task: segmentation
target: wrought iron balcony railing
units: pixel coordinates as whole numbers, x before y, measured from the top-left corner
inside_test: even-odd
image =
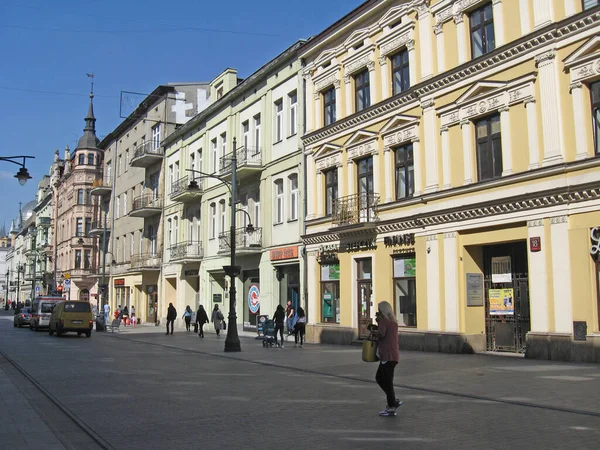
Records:
[[[132,159],[148,155],[164,156],[164,149],[160,146],[160,142],[151,141],[147,141],[137,146],[134,152]]]
[[[178,200],[183,198],[187,196],[192,197],[199,194],[203,193],[203,187],[201,179],[196,179],[186,176],[172,183],[171,187],[170,198],[173,200]]]
[[[380,194],[356,194],[340,198],[335,201],[333,210],[332,221],[334,226],[339,227],[363,224],[369,224],[378,222],[379,220],[377,209],[380,199]]]
[[[203,250],[202,243],[197,241],[189,241],[185,242],[179,243],[170,247],[169,251],[170,253],[170,261],[187,260],[194,260],[203,258]]]
[[[132,211],[148,208],[162,208],[163,204],[161,197],[151,193],[139,196],[134,199],[132,207]]]
[[[251,231],[249,231],[244,227],[235,230],[235,239],[236,251],[260,251],[262,248],[262,228],[255,228]],[[219,234],[219,252],[230,252],[231,233],[229,232]]]
[[[261,148],[257,147],[242,147],[236,151],[237,165],[238,170],[245,168],[262,168],[262,155]],[[232,162],[231,160],[233,153],[230,153],[220,158],[219,175],[224,175],[231,174],[232,168]]]
[[[51,218],[49,217],[39,217],[38,216],[37,221],[38,226],[41,226],[46,227],[51,225]]]

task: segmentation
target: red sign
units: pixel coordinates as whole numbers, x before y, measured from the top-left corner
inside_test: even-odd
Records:
[[[125,286],[125,279],[121,278],[122,279],[114,279],[114,286]]]
[[[531,237],[530,240],[530,251],[533,252],[537,252],[541,251],[541,237]]]
[[[292,259],[298,257],[298,246],[289,246],[291,247],[286,247],[278,249],[270,250],[270,261],[279,260]]]

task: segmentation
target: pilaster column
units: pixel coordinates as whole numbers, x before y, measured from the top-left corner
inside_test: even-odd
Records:
[[[447,126],[443,126],[440,131],[441,132],[442,158],[442,177],[443,189],[447,189],[451,187],[450,174],[450,151],[449,134],[449,130]]]
[[[549,246],[549,241],[546,239],[543,219],[528,221],[528,240],[533,237],[537,237],[541,239],[542,246],[540,252],[529,252],[529,291],[531,331],[538,332],[549,332],[547,278],[548,270],[546,262],[546,250]]]
[[[575,4],[576,0],[564,0],[565,6],[564,5],[565,11],[565,16],[568,17],[575,14],[576,12],[576,6]]]
[[[524,101],[527,114],[528,141],[529,153],[529,170],[539,168],[539,161],[538,128],[537,118],[536,101],[534,98],[529,98]]]
[[[306,108],[306,131],[307,133],[315,129],[314,118],[313,113],[315,104],[314,99],[314,86],[310,75],[304,75],[305,84],[305,88]]]
[[[462,12],[454,15],[454,21],[456,25],[457,37],[458,55],[459,65],[467,61],[467,57],[468,49],[466,38],[466,27],[464,21],[464,16]]]
[[[384,150],[384,165],[385,187],[385,203],[390,203],[394,197],[395,200],[395,194],[394,190],[395,182],[392,185],[392,172],[394,165],[393,157],[393,153],[389,147],[385,147]],[[414,154],[414,147],[413,149],[413,156]]]
[[[424,192],[429,193],[438,191],[439,187],[438,180],[438,163],[437,144],[436,121],[436,117],[433,99],[426,99],[421,102],[421,106],[423,110],[423,115],[425,138],[424,146],[425,148],[425,159],[427,163],[425,166],[425,175],[426,183]]]
[[[581,82],[577,82],[570,85],[570,92],[572,97],[573,105],[576,149],[576,160],[586,159],[589,155],[588,150],[588,137],[585,128],[585,122],[584,115],[587,111],[584,109],[583,96],[582,90],[583,86]]]
[[[550,219],[550,231],[552,246],[552,273],[556,275],[553,278],[555,331],[559,333],[572,333],[573,320],[572,307],[571,270],[571,258],[568,257],[570,249],[568,231],[568,216],[555,217]]]
[[[377,84],[375,81],[375,62],[370,60],[367,66],[369,73],[369,81],[370,101],[370,105],[376,104],[378,100],[377,97],[377,92],[376,90]],[[351,114],[346,114],[349,115]]]
[[[356,171],[355,164],[353,160],[348,159],[347,164],[347,188],[348,190],[347,195],[352,195],[356,194],[355,188],[354,186],[356,175]]]
[[[382,100],[390,97],[390,84],[389,75],[388,58],[385,56],[381,56],[379,59],[381,78]]]
[[[312,154],[307,155],[307,186],[305,186],[305,193],[307,200],[307,219],[310,220],[316,218],[315,211],[315,193],[313,189],[309,189],[309,186],[314,186],[316,174],[316,166],[313,153]]]
[[[524,35],[528,34],[531,30],[531,21],[530,10],[528,1],[518,1],[519,6],[519,10],[521,30],[521,34]]]
[[[431,20],[432,16],[427,3],[423,3],[417,7],[419,26],[419,39],[421,62],[421,80],[429,78],[433,76],[433,53],[431,33],[432,25]],[[410,83],[417,83],[416,79]]]
[[[502,0],[493,0],[492,3],[493,7],[494,29],[495,38],[496,42],[495,44],[496,48],[501,46],[505,44],[504,29],[503,8],[502,4]]]
[[[560,102],[557,64],[555,63],[556,57],[556,50],[551,50],[535,57],[536,65],[538,69],[538,76],[540,87],[544,152],[544,165],[550,165],[563,162],[564,158],[563,153],[564,148],[562,123],[560,113],[562,110]]]
[[[458,253],[457,232],[444,233],[444,274],[445,296],[445,331],[450,332],[458,332],[459,330],[458,271]]]
[[[409,40],[406,45],[408,53],[409,63],[409,69],[410,85],[413,85],[417,83],[417,66],[416,59],[415,44],[414,40]]]
[[[339,79],[335,79],[334,83],[336,98],[336,121],[340,120],[341,119],[346,116],[342,116],[342,109],[341,88],[341,83]]]
[[[419,138],[414,138],[412,142],[413,150],[414,174],[414,195],[415,197],[419,196],[423,192],[422,179],[423,168],[421,151],[421,147]],[[390,169],[393,171],[394,165],[392,162]],[[395,192],[393,195],[395,196]]]
[[[437,235],[427,236],[426,247],[426,254],[427,292],[427,331],[440,331],[441,327],[440,295],[439,252]]]
[[[474,138],[473,135],[473,126],[470,120],[464,120],[460,122],[462,133],[463,146],[464,182],[465,185],[473,183],[473,177],[472,173],[473,165],[473,147],[472,143]]]
[[[440,73],[445,70],[445,47],[444,36],[443,32],[442,23],[438,23],[434,28],[434,33],[436,36],[437,58],[437,72]]]
[[[381,194],[380,188],[381,188],[380,172],[379,167],[380,166],[379,161],[380,156],[378,151],[371,154],[373,161],[373,186],[374,194]]]
[[[506,107],[499,109],[500,117],[501,135],[502,157],[503,170],[502,175],[503,176],[509,175],[513,173],[512,156],[511,131],[509,113],[509,107]]]
[[[318,129],[322,127],[323,127],[324,123],[322,119],[322,114],[321,95],[319,92],[315,92],[313,96],[314,100],[314,120],[313,125],[314,123],[314,129]]]
[[[553,21],[553,5],[552,3],[556,0],[534,0],[533,5],[534,28],[540,28],[547,25]]]
[[[344,183],[344,177],[343,168],[342,164],[338,164],[336,168],[337,173],[338,191],[338,197],[342,197],[345,196]]]
[[[324,175],[322,171],[318,171],[317,174],[317,205],[316,218],[323,217],[325,213],[324,208]]]
[[[345,75],[344,78],[346,102],[346,117],[352,114],[354,109],[353,106],[352,80],[350,75]],[[337,113],[340,114],[340,112]]]

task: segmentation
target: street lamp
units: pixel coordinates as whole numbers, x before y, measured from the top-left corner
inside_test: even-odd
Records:
[[[226,352],[237,352],[242,351],[237,328],[236,301],[236,289],[235,285],[236,278],[241,272],[241,266],[236,266],[236,241],[235,237],[236,223],[236,211],[237,161],[237,141],[235,137],[233,139],[233,150],[231,160],[231,165],[232,177],[230,182],[217,175],[203,173],[203,172],[190,169],[188,171],[194,173],[199,173],[202,177],[213,178],[219,181],[229,188],[231,196],[231,215],[230,238],[230,265],[223,267],[226,275],[230,277],[229,302],[229,308],[227,333],[224,350]],[[246,228],[250,232],[255,230],[250,222]]]
[[[5,306],[5,310],[8,310],[8,305],[9,287],[9,277],[10,271],[11,270],[7,269],[6,274],[6,287]]]
[[[36,157],[30,156],[19,155],[19,156],[0,157],[0,161],[5,161],[21,166],[17,173],[14,177],[17,178],[21,186],[24,186],[28,180],[32,178],[29,173],[26,167],[25,168],[26,159],[32,159]],[[22,159],[22,163],[15,160],[19,160]]]

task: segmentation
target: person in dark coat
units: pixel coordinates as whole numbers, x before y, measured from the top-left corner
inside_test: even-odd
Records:
[[[205,323],[209,323],[209,319],[203,305],[199,305],[199,307],[196,316],[196,323],[198,324],[199,330],[199,337],[204,339],[203,326]]]
[[[278,305],[274,314],[273,319],[275,323],[275,342],[278,347],[284,348],[284,340],[283,335],[284,321],[286,316],[285,311],[282,305]],[[281,339],[281,345],[277,341],[277,333],[279,332]]]
[[[169,333],[169,323],[170,325],[170,329],[171,329],[170,333],[172,336],[173,332],[174,322],[176,320],[177,316],[177,312],[175,308],[172,303],[169,303],[169,305],[167,313],[167,330],[166,334],[168,335]]]

